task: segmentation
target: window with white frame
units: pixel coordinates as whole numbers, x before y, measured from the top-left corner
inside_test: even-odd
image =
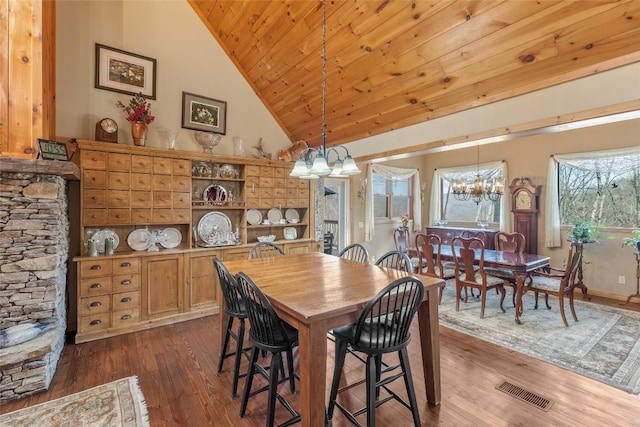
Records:
[[[581,220],[591,222],[601,226],[636,228],[640,226],[640,147],[626,148],[602,151],[556,155],[551,156],[549,162],[545,211],[545,247],[558,247],[562,246],[561,224],[569,224],[575,220]]]
[[[558,172],[558,192],[561,224],[570,224],[576,220],[588,221],[605,227],[615,227],[636,228],[640,226],[640,155],[614,155],[607,157],[575,160],[559,163]]]
[[[460,200],[453,196],[453,180],[457,179],[457,174],[445,174],[441,179],[440,188],[442,204],[442,209],[440,219],[445,220],[449,223],[463,222],[468,223],[486,222],[490,224],[498,224],[500,221],[500,199],[495,201],[487,200],[483,200],[476,204],[470,200]]]
[[[412,212],[413,194],[413,177],[406,178],[392,179],[386,178],[382,175],[377,173],[372,174],[373,201],[374,217],[377,219],[397,219],[403,214]]]

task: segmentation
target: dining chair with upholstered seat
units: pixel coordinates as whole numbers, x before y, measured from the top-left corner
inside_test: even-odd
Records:
[[[291,419],[280,425],[284,426],[300,422],[300,416],[277,390],[278,385],[288,381],[291,393],[295,393],[295,383],[296,375],[294,371],[292,349],[298,346],[298,331],[293,327],[279,318],[269,300],[255,283],[246,274],[239,272],[236,276],[237,283],[245,303],[251,327],[249,335],[252,343],[251,356],[240,409],[240,416],[244,418],[249,398],[255,395],[268,390],[267,417],[266,426],[273,426],[275,417],[275,404],[277,399],[291,415]],[[268,384],[256,390],[251,390],[256,372],[268,380]],[[258,363],[258,357],[261,352],[271,353],[270,367],[264,367]],[[280,379],[282,368],[282,355],[283,351],[287,356],[289,375]]]
[[[547,309],[552,309],[548,302],[549,295],[557,296],[559,303],[559,310],[565,327],[569,327],[566,317],[564,307],[564,298],[568,296],[570,308],[574,321],[578,321],[574,306],[575,277],[582,255],[582,245],[571,243],[568,255],[564,268],[550,267],[530,273],[525,283],[524,291],[533,291],[535,294],[535,304],[534,308],[538,309],[538,294],[542,292],[545,296],[545,302]]]
[[[261,258],[266,258],[285,255],[284,250],[279,246],[271,242],[257,242],[251,249],[248,256],[248,259]]]
[[[497,232],[494,237],[494,245],[496,250],[506,252],[522,254],[526,245],[526,239],[523,234],[516,232],[512,233],[502,232]],[[496,277],[502,278],[505,282],[511,285],[513,289],[512,299],[514,307],[516,302],[517,279],[512,269],[489,268],[485,268],[486,273]]]
[[[368,252],[362,244],[354,243],[344,248],[338,255],[339,257],[362,263],[369,263],[369,256]]]
[[[504,283],[503,279],[486,274],[484,267],[484,244],[481,239],[476,237],[466,238],[459,236],[452,238],[451,245],[452,253],[454,254],[456,289],[456,311],[459,311],[459,305],[462,298],[461,293],[464,288],[476,289],[480,291],[481,307],[480,318],[484,318],[487,294],[487,290],[496,289],[500,294],[500,309],[504,313],[503,303],[505,296]],[[476,265],[476,251],[479,251],[479,257]],[[465,292],[464,302],[467,302],[467,296]],[[474,263],[477,268],[474,268]]]
[[[405,253],[395,250],[391,250],[384,254],[377,260],[376,259],[375,265],[386,267],[408,272],[410,273],[413,272],[413,268],[411,264],[411,260],[409,258]]]
[[[375,408],[391,399],[395,399],[411,410],[415,427],[420,426],[419,410],[412,378],[407,348],[411,338],[409,331],[413,319],[423,298],[424,286],[420,280],[414,277],[408,276],[396,280],[380,291],[365,307],[361,313],[357,322],[334,330],[336,339],[335,354],[335,364],[327,414],[327,419],[331,420],[336,406],[354,425],[359,425],[354,416],[366,412],[367,426],[375,427]],[[366,356],[366,406],[352,413],[337,401],[339,383],[348,347]],[[388,369],[382,370],[382,355],[397,352],[400,362],[393,371]],[[388,387],[389,383],[400,378],[404,378],[408,402]],[[381,399],[381,389],[385,390],[389,395]],[[399,368],[401,372],[394,373]]]
[[[435,234],[428,234],[418,233],[416,236],[416,247],[420,255],[418,273],[445,280],[446,287],[446,281],[455,278],[455,264],[447,264],[447,268],[442,262],[441,257],[441,237]],[[444,289],[444,285],[440,290],[439,302],[441,302]]]
[[[214,258],[213,263],[217,272],[224,302],[224,310],[227,316],[222,345],[220,349],[219,360],[217,369],[218,375],[222,372],[224,360],[228,357],[234,356],[234,364],[232,388],[232,399],[237,396],[238,379],[246,376],[239,374],[242,353],[248,357],[247,352],[250,348],[244,348],[245,319],[247,319],[247,314],[245,305],[237,285],[235,278],[218,258]],[[228,352],[228,347],[230,338],[234,339],[236,343],[234,352]],[[236,318],[239,322],[237,333],[233,331],[233,323]]]

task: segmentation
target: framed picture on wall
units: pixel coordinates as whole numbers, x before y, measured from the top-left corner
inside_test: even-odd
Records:
[[[182,103],[182,128],[222,134],[226,134],[226,102],[190,93],[183,92]]]
[[[132,95],[141,94],[144,98],[156,99],[156,70],[157,64],[155,59],[135,54],[96,43],[95,56],[96,56],[95,73],[95,87],[101,89]]]

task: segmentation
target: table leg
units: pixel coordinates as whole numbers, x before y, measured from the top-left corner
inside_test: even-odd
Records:
[[[301,415],[301,425],[305,427],[315,426],[319,427],[325,425],[325,402],[326,380],[327,334],[327,324],[322,321],[310,324],[298,326],[299,338],[299,361],[300,383]]]
[[[521,324],[520,315],[522,314],[523,310],[522,298],[524,291],[524,282],[526,278],[526,274],[515,273],[516,279],[516,295],[515,318],[515,323],[519,325]]]
[[[425,387],[428,402],[433,405],[439,405],[441,401],[440,355],[439,338],[438,303],[439,299],[438,294],[438,287],[431,287],[428,291],[428,300],[422,302],[418,311],[418,316],[422,356]]]

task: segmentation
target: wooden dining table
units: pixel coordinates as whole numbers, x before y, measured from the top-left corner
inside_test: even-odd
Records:
[[[535,270],[548,266],[550,262],[550,257],[536,254],[506,252],[503,251],[484,249],[484,266],[488,267],[512,270],[516,278],[516,295],[515,320],[516,324],[521,324],[520,316],[523,310],[522,301],[522,296],[525,290],[524,283],[528,274]],[[445,245],[441,245],[441,259],[447,261],[453,261],[454,257],[451,246]],[[475,261],[479,261],[481,250],[475,249]]]
[[[357,262],[318,252],[248,260],[234,260],[223,263],[233,275],[242,271],[254,281],[268,298],[279,316],[298,329],[299,337],[299,360],[301,416],[303,426],[325,426],[325,407],[327,356],[327,332],[334,328],[356,322],[364,306],[382,289],[394,280],[412,274],[393,269]],[[438,307],[438,289],[445,285],[443,280],[415,274],[425,285],[424,297],[418,312],[418,319],[426,395],[426,401],[437,406],[441,401]],[[221,329],[226,322],[221,318]]]

